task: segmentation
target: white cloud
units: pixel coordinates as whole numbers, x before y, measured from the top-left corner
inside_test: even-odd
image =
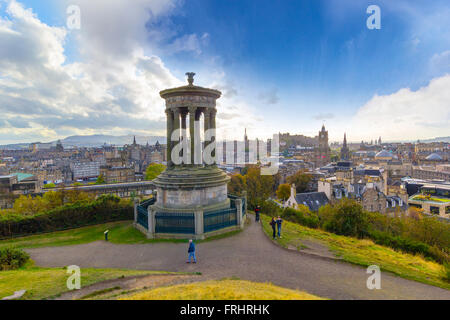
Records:
[[[416,139],[428,137],[450,136],[450,74],[439,78],[433,79],[428,85],[423,87],[416,91],[412,91],[408,88],[401,89],[397,92],[390,95],[380,96],[376,95],[362,107],[357,112],[352,121],[352,128],[353,136],[359,136],[365,139],[377,136],[387,137],[391,140]]]
[[[15,0],[7,2],[6,17],[0,17],[0,111],[2,118],[0,122],[0,143],[47,141],[71,135],[88,134],[165,134],[164,102],[159,95],[160,90],[181,85],[185,82],[176,78],[161,59],[162,55],[185,51],[201,54],[203,46],[208,45],[209,33],[178,35],[169,18],[175,8],[182,0],[134,0],[132,4],[125,0],[89,0],[65,1],[81,6],[81,30],[68,30],[64,27],[50,26],[40,20],[35,13]],[[237,91],[229,83],[223,70],[215,65],[209,65],[197,76],[205,86],[216,88],[228,88],[220,101],[218,122],[222,133],[228,137],[241,138],[245,127],[254,128],[255,136],[264,132],[264,126],[258,125],[255,109],[237,97]],[[71,40],[71,50],[78,48],[79,52],[68,59],[65,48]]]
[[[157,134],[164,132],[162,117],[164,108],[163,102],[159,96],[159,90],[178,85],[182,82],[175,78],[158,56],[144,53],[153,49],[145,46],[146,23],[169,11],[173,3],[169,1],[138,1],[132,6],[126,1],[79,1],[82,11],[82,28],[76,39],[82,57],[80,61],[68,63],[64,52],[68,33],[64,27],[52,27],[40,21],[36,15],[17,1],[8,1],[6,12],[8,16],[0,19],[0,112],[4,121],[0,126],[0,143],[54,139],[68,134],[93,133],[122,134],[130,132]]]

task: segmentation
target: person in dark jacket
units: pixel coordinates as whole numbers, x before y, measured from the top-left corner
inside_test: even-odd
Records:
[[[276,227],[277,223],[274,217],[273,217],[270,223],[271,226],[273,231],[273,240],[277,239],[276,238]]]
[[[283,221],[279,215],[276,221],[278,232],[278,237],[281,238],[281,228]]]
[[[195,250],[196,251],[195,245],[193,241],[194,240],[189,240],[188,257],[188,261],[185,263],[191,263],[192,258],[194,262],[192,263],[194,263],[198,262],[196,260]]]
[[[255,209],[255,221],[258,222],[260,221],[260,210],[261,210],[260,206],[257,206]]]

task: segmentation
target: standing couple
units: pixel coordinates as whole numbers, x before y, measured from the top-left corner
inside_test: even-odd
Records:
[[[281,238],[281,228],[283,221],[279,215],[277,219],[274,218],[276,217],[272,217],[272,219],[270,223],[271,226],[273,231],[273,238],[275,241],[276,237],[276,229],[278,232],[278,237]]]

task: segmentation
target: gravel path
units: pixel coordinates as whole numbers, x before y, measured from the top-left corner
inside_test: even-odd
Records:
[[[201,272],[205,280],[233,277],[260,282],[269,282],[284,287],[301,290],[323,297],[333,299],[443,299],[450,300],[450,291],[401,278],[388,273],[382,273],[381,282],[382,290],[369,290],[366,286],[368,275],[365,268],[343,262],[330,260],[280,248],[265,236],[260,225],[253,222],[245,231],[235,236],[197,245],[198,264],[186,264],[187,244],[175,243],[164,243],[133,245],[119,245],[103,242],[96,242],[83,245],[29,249],[27,250],[37,265],[45,267],[61,267],[75,264],[83,268],[118,268],[186,272]]]

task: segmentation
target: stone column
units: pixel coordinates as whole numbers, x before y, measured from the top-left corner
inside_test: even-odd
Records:
[[[204,140],[204,148],[210,144],[208,143],[212,140],[206,136],[206,132],[210,129],[210,113],[211,115],[210,109],[206,109],[203,111],[204,117],[204,131],[205,135]],[[202,154],[202,162],[204,158],[203,157],[204,155]]]
[[[201,136],[201,127],[200,120],[202,112],[200,108],[197,108],[195,119],[195,127],[196,125],[195,132],[195,136],[197,140],[196,149],[197,154],[196,155],[196,160],[198,165],[202,165],[202,145],[203,147]]]
[[[134,223],[136,226],[137,222],[138,212],[138,208],[137,208],[139,204],[139,200],[138,199],[134,199]]]
[[[203,210],[199,209],[200,210],[196,210],[194,214],[195,222],[195,231],[196,239],[204,239],[204,215]]]
[[[214,146],[214,150],[212,153],[212,155],[215,160],[215,164],[217,164],[216,153],[216,117],[217,111],[216,109],[212,109],[210,113],[210,128],[214,130],[212,138],[211,137],[211,142],[212,142]]]
[[[187,164],[189,162],[187,148],[188,150],[187,135],[187,113],[185,112],[181,112],[181,136],[183,149],[182,152],[183,165]]]
[[[173,130],[174,131],[181,129],[180,128],[180,110],[177,108],[175,108],[173,112],[174,112]],[[172,141],[172,146],[171,148],[173,149],[174,144],[178,144],[180,140],[180,138],[178,134],[178,138],[176,141]]]
[[[174,120],[173,118],[173,114],[171,110],[167,109],[166,111],[167,119],[167,163],[168,167],[172,167],[173,165],[171,158],[172,146],[171,137],[173,130],[173,124]]]
[[[242,230],[244,226],[244,220],[242,206],[242,199],[236,199],[235,202],[236,207],[237,211],[237,224]]]
[[[210,128],[210,120],[211,111],[209,109],[205,109],[203,112],[204,116],[204,128],[205,134]],[[207,140],[205,136],[205,142],[211,140]]]
[[[191,157],[190,162],[191,160],[191,165],[195,165],[195,151],[196,142],[199,143],[199,141],[197,141],[197,135],[196,137],[195,127],[196,115],[197,107],[189,107],[189,111],[190,129],[190,151]]]
[[[154,239],[155,237],[156,218],[156,216],[155,218],[156,212],[149,207],[148,210],[148,225],[147,238],[150,239]]]

